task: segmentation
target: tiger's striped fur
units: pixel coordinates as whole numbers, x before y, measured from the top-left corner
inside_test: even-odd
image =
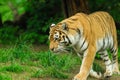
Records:
[[[105,78],[106,77],[112,76],[113,73],[115,73],[119,74],[118,62],[118,58],[117,54],[118,50],[117,40],[116,29],[115,24],[113,18],[106,12],[100,11],[88,15],[83,13],[78,13],[73,16],[62,21],[57,24],[58,25],[53,24],[51,25],[49,37],[50,41],[50,50],[54,52],[58,52],[66,50],[67,47],[73,47],[79,56],[83,56],[82,64],[80,68],[80,72],[74,77],[74,80],[86,80],[89,74],[94,77],[99,78],[101,77],[101,73],[99,74],[92,69],[92,65],[96,54],[98,52],[104,61],[106,66],[106,71],[104,74]],[[110,49],[112,56],[112,62],[110,59],[107,53],[107,49]]]

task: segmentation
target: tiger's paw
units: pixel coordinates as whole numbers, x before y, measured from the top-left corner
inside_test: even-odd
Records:
[[[114,74],[120,75],[120,71],[118,69],[117,71],[113,71],[113,75]]]
[[[96,77],[94,78],[101,79],[102,75],[102,73],[100,72],[98,72],[97,75],[93,76]]]
[[[108,71],[104,73],[104,77],[107,78],[111,77],[113,73],[111,72],[113,71]]]
[[[101,72],[91,71],[90,74],[90,76],[95,78],[100,79],[102,78],[102,73]]]
[[[75,77],[73,80],[80,80],[80,79]]]
[[[78,73],[74,78],[73,80],[86,80],[85,77],[81,77],[80,73],[79,75]]]
[[[120,72],[118,67],[113,67],[113,74],[117,74],[120,75]]]
[[[73,80],[80,80],[80,75],[78,73],[74,78]]]

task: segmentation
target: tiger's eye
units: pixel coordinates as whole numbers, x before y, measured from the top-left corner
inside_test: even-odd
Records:
[[[54,34],[57,34],[57,32],[54,32]]]
[[[60,31],[60,36],[62,34]]]
[[[63,37],[64,38],[65,38],[64,34]]]

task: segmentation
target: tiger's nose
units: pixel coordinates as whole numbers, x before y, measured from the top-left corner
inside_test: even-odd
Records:
[[[50,48],[51,51],[54,51],[54,48]]]

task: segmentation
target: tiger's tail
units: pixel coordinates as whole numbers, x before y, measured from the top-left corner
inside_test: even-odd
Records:
[[[113,43],[114,43],[111,49],[110,50],[110,51],[112,55],[112,61],[113,69],[113,73],[115,73],[116,75],[116,73],[119,74],[120,74],[118,62],[118,48],[117,37],[117,33],[116,29],[113,29]],[[113,26],[115,26],[115,23],[113,23]]]

